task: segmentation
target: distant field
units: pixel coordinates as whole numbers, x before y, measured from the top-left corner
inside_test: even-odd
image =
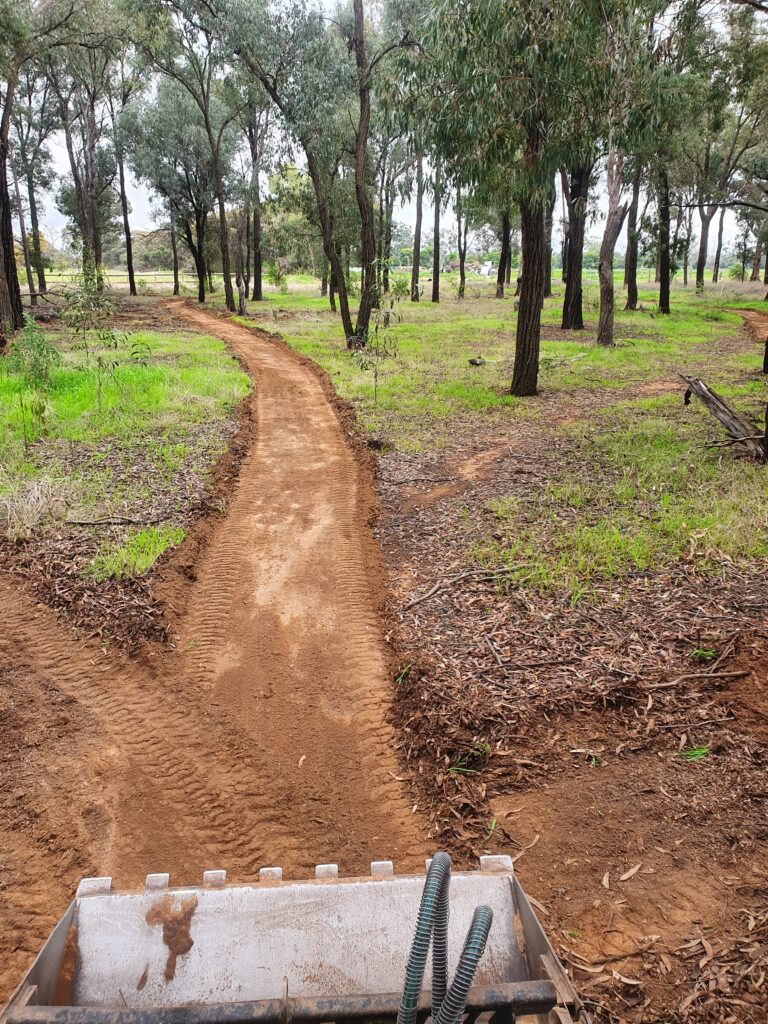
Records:
[[[138,292],[146,294],[172,292],[173,274],[170,270],[137,270],[135,274]],[[320,280],[308,274],[295,274],[287,276],[285,285],[280,289],[264,280],[264,293],[276,295],[297,292],[319,292]],[[742,283],[729,278],[726,273],[714,287],[721,294],[743,291],[750,297],[762,298],[765,290],[764,284]],[[480,297],[495,293],[496,277],[467,273],[467,297]],[[118,291],[128,291],[128,274],[123,268],[105,269],[105,276],[108,286]],[[54,288],[76,284],[78,273],[76,269],[65,272],[48,272],[46,276],[50,287]],[[179,272],[181,291],[197,296],[197,279],[193,273]],[[441,283],[446,290],[446,297],[454,296],[458,286],[458,272],[441,274]],[[430,298],[432,271],[421,269],[421,284],[424,298]],[[644,267],[638,275],[639,286],[653,285],[653,271]],[[223,278],[221,274],[213,273],[214,297],[223,292]],[[597,270],[585,270],[584,275],[585,286],[597,283]],[[402,278],[409,282],[411,273],[407,268],[398,268],[393,273],[394,278]],[[617,267],[614,276],[617,287],[623,286],[623,269]],[[681,274],[673,281],[673,288],[683,288]],[[555,283],[560,279],[560,268],[553,268]],[[519,268],[512,269],[512,291]],[[711,270],[704,277],[711,287]],[[22,284],[23,297],[28,297],[26,285]],[[690,282],[687,289],[692,289],[694,285]]]

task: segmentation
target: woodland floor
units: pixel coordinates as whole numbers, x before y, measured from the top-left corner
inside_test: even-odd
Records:
[[[766,825],[768,570],[764,549],[722,555],[726,541],[671,519],[663,495],[626,496],[624,466],[608,458],[605,437],[655,436],[683,399],[675,369],[696,372],[757,412],[766,320],[750,313],[753,334],[722,324],[682,367],[663,357],[616,388],[602,378],[575,381],[579,364],[552,355],[553,385],[524,407],[463,408],[457,417],[419,413],[417,393],[404,404],[407,442],[400,439],[394,411],[352,401],[363,430],[317,369],[273,337],[176,304],[170,315],[226,340],[256,382],[239,408],[229,449],[210,478],[195,476],[184,544],[132,590],[77,591],[52,538],[26,558],[15,552],[0,575],[5,620],[0,640],[0,921],[0,1000],[19,976],[84,875],[111,872],[120,887],[138,885],[146,871],[168,870],[183,882],[216,865],[243,879],[269,861],[299,878],[321,860],[338,861],[346,874],[389,855],[399,871],[417,867],[424,852],[443,844],[464,864],[482,852],[512,852],[518,872],[597,1022],[764,1022],[768,966],[768,829]],[[701,502],[711,504],[718,472],[732,489],[746,473],[745,501],[757,538],[765,541],[765,485],[730,449],[697,449],[719,429],[698,408],[672,424],[683,435],[685,472],[709,458],[713,476],[701,478]],[[263,325],[291,337],[295,326],[328,333],[334,324],[311,309],[278,309],[279,297]],[[605,547],[624,550],[616,537],[632,540],[624,561],[606,571]],[[562,536],[578,536],[586,521],[592,547],[561,547]],[[731,509],[730,532],[741,539],[743,524]],[[375,482],[366,439],[377,446]],[[653,336],[653,323],[624,336]],[[554,344],[573,345],[549,325]],[[142,315],[169,316],[149,303]]]

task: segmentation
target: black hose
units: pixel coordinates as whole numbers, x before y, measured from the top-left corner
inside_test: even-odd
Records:
[[[458,1024],[463,1015],[469,990],[473,980],[478,963],[484,952],[493,918],[493,913],[490,907],[482,905],[477,907],[474,913],[454,979],[438,1011],[433,1006],[432,1017],[434,1024]]]
[[[447,853],[437,852],[432,858],[422,895],[416,930],[408,959],[404,989],[398,1011],[397,1024],[415,1024],[430,942],[434,934],[433,953],[433,1013],[437,1012],[434,1007],[444,1001],[447,987],[447,956],[448,896],[451,868],[451,858]]]

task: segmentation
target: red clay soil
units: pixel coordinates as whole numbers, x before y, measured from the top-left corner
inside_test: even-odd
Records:
[[[744,321],[747,328],[756,341],[765,342],[768,338],[768,311],[765,312],[745,309],[737,311]]]
[[[389,677],[378,615],[383,574],[380,554],[367,525],[375,506],[374,492],[316,373],[282,345],[195,308],[173,303],[173,313],[227,342],[255,379],[256,440],[244,460],[225,516],[211,522],[187,595],[179,595],[176,649],[149,648],[141,661],[106,650],[79,635],[21,588],[16,579],[0,574],[0,773],[0,1001],[7,996],[85,874],[111,874],[117,887],[135,887],[148,872],[170,871],[173,885],[195,882],[205,868],[224,867],[233,878],[252,878],[261,865],[282,865],[288,877],[305,877],[317,862],[339,862],[343,874],[368,872],[371,859],[393,858],[400,870],[417,868],[426,851],[420,825],[400,784],[387,721]]]

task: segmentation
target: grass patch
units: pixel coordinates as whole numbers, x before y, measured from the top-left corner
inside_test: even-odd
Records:
[[[218,429],[251,384],[219,338],[137,331],[121,336],[118,349],[100,347],[97,336],[89,337],[88,349],[74,344],[69,335],[48,333],[58,355],[41,392],[33,389],[23,372],[16,372],[14,360],[0,360],[0,510],[5,509],[6,532],[21,536],[50,519],[43,507],[44,490],[59,494],[66,483],[67,503],[86,518],[88,512],[143,500],[162,481],[169,484],[196,463],[211,464],[226,445],[226,431]],[[134,362],[129,355],[136,348],[146,354],[145,363]]]
[[[122,542],[114,543],[108,541],[103,544],[90,563],[89,574],[100,581],[110,578],[121,579],[140,576],[147,572],[166,550],[181,543],[185,536],[184,529],[164,525],[131,532]]]
[[[714,431],[707,413],[694,407],[684,410],[674,398],[630,403],[601,414],[588,437],[579,442],[561,477],[551,481],[525,502],[516,497],[487,503],[486,509],[494,518],[494,538],[481,541],[473,549],[473,556],[483,564],[516,566],[512,578],[538,588],[565,590],[575,601],[587,595],[597,582],[619,579],[632,572],[662,569],[680,560],[692,560],[700,571],[715,572],[723,559],[746,560],[768,558],[768,479],[765,466],[698,448]]]
[[[32,442],[44,435],[75,441],[94,441],[108,437],[117,440],[177,426],[200,423],[228,412],[248,390],[248,380],[219,339],[184,335],[166,335],[149,332],[134,332],[126,337],[125,348],[138,343],[148,346],[147,366],[125,360],[108,369],[99,369],[99,361],[107,365],[115,362],[115,351],[93,344],[88,355],[63,336],[56,339],[62,362],[50,373],[50,385],[45,395],[48,408],[45,415],[37,420],[24,411],[21,400],[26,390],[20,374],[0,372],[0,430],[6,439]]]
[[[393,355],[379,362],[377,399],[374,403],[373,374],[357,365],[345,347],[338,316],[330,313],[326,299],[319,296],[319,283],[291,278],[287,293],[265,295],[263,303],[251,303],[245,324],[263,323],[267,329],[279,331],[293,348],[320,364],[330,375],[339,394],[354,404],[359,420],[369,432],[384,436],[404,451],[419,451],[451,444],[457,423],[482,415],[485,426],[502,428],[515,418],[536,415],[536,406],[509,395],[517,320],[510,291],[504,301],[491,297],[496,283],[469,275],[466,300],[458,302],[453,274],[442,277],[441,304],[403,300],[395,304],[399,320],[391,328]],[[732,284],[721,294],[719,287],[709,286],[703,297],[679,285],[673,287],[671,317],[656,314],[656,285],[640,282],[640,309],[631,313],[621,309],[621,278],[617,272],[616,347],[608,350],[595,345],[598,298],[596,274],[585,273],[585,332],[573,332],[564,340],[546,340],[547,331],[560,326],[563,288],[557,281],[554,295],[545,302],[542,319],[545,337],[541,344],[540,389],[554,398],[599,387],[617,391],[672,375],[676,369],[697,373],[724,335],[737,334],[742,322],[735,309],[749,304],[749,297]],[[757,368],[757,355],[733,355],[739,366]],[[481,355],[486,363],[480,367],[469,366],[469,359]]]

